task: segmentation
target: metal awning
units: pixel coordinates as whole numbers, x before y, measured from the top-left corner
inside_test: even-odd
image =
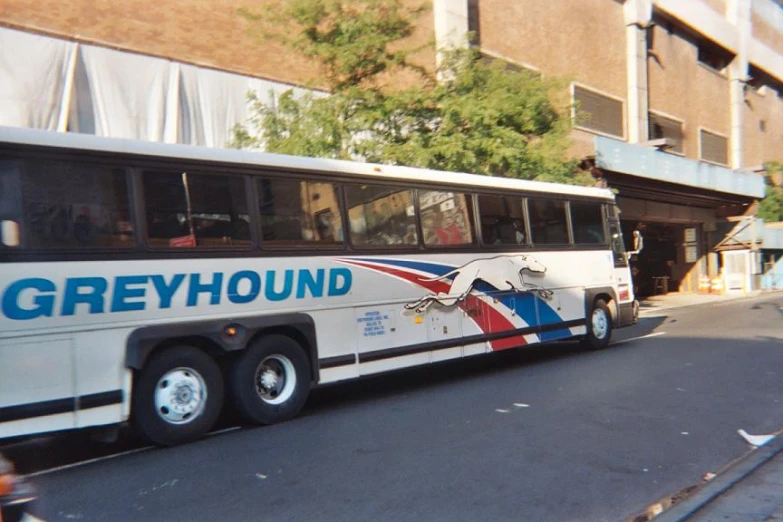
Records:
[[[624,182],[627,191],[633,189],[636,184],[643,188],[643,182],[651,183],[649,190],[656,190],[659,197],[665,198],[682,193],[692,194],[705,201],[710,200],[714,203],[722,201],[726,204],[763,198],[765,194],[764,178],[759,174],[740,171],[678,156],[645,146],[631,144],[602,136],[595,136],[595,162],[598,169],[622,174],[628,177]]]

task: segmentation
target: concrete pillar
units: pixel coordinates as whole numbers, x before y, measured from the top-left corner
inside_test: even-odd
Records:
[[[652,15],[652,0],[626,0],[624,7],[624,14],[626,26],[627,95],[628,142],[633,143],[648,141],[648,118],[649,104],[647,54],[647,31]]]
[[[745,99],[745,82],[748,76],[748,51],[751,35],[751,0],[728,0],[726,16],[727,20],[736,27],[739,42],[736,56],[729,67],[730,93],[730,116],[731,122],[730,145],[730,163],[733,168],[738,169],[743,167],[743,118]]]
[[[468,16],[468,0],[433,0],[433,11],[436,45],[438,52],[436,56],[436,64],[439,66],[441,62],[441,50],[451,48],[456,48],[462,46],[467,45],[467,34],[469,29]]]

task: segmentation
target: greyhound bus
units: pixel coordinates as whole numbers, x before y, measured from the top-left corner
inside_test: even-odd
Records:
[[[637,308],[613,194],[608,190],[430,170],[126,140],[0,127],[0,438],[129,423],[155,445],[172,445],[197,439],[209,431],[225,405],[235,409],[248,423],[269,424],[289,420],[299,412],[314,386],[371,374],[553,341],[579,340],[589,349],[607,346],[613,330],[636,322]]]

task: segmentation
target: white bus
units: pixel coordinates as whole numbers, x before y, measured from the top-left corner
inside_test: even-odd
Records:
[[[249,422],[269,425],[297,415],[313,386],[380,372],[556,340],[579,339],[589,348],[606,347],[613,329],[634,323],[638,314],[612,192],[606,190],[428,170],[104,138],[0,127],[0,438],[131,422],[144,437],[156,444],[171,445],[199,438],[211,428],[224,405],[234,408]]]

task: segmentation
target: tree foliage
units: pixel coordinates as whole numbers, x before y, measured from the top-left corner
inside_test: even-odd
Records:
[[[775,162],[770,162],[765,165],[765,169],[767,173],[766,180],[766,197],[760,201],[758,211],[758,216],[768,222],[772,222],[783,221],[783,187],[773,181],[777,175],[783,178],[783,163]]]
[[[399,0],[293,0],[277,10],[274,17],[250,17],[260,26],[273,19],[278,27],[298,27],[294,35],[271,35],[320,64],[330,94],[311,93],[298,95],[292,90],[281,95],[274,106],[265,104],[257,94],[251,95],[251,119],[248,127],[235,127],[233,145],[240,147],[262,147],[269,151],[289,154],[346,159],[540,180],[592,184],[590,175],[576,172],[576,162],[568,157],[570,121],[570,106],[554,102],[565,85],[528,71],[512,68],[502,62],[484,60],[475,48],[445,50],[438,70],[430,73],[409,60],[416,49],[404,49],[404,39],[412,34],[418,9],[406,11]],[[405,70],[414,72],[419,80],[414,86],[396,86],[388,79]]]

